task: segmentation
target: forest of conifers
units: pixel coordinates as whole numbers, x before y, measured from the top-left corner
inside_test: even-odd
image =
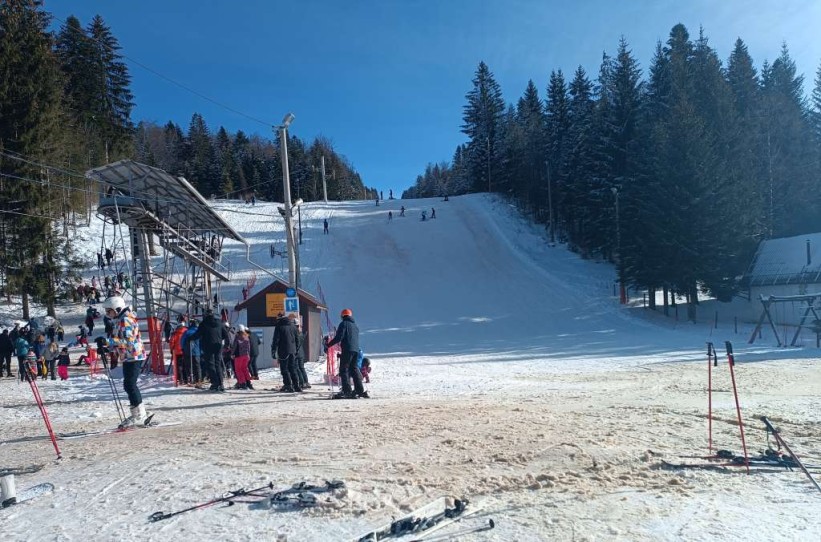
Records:
[[[635,288],[673,292],[695,299],[698,289],[727,301],[736,291],[760,240],[821,231],[821,67],[809,99],[804,95],[804,84],[785,43],[776,59],[757,69],[743,41],[738,39],[727,62],[722,62],[703,33],[693,40],[684,25],[673,26],[665,43],[658,43],[648,69],[643,72],[623,37],[614,57],[604,53],[598,74],[590,76],[580,66],[568,81],[560,70],[551,73],[543,99],[532,80],[516,103],[506,105],[499,86],[486,63],[479,63],[464,109],[462,130],[469,140],[456,149],[451,163],[430,164],[404,197],[423,197],[486,191],[497,192],[513,198],[521,209],[546,226],[549,236],[585,256],[615,261],[621,278]]]

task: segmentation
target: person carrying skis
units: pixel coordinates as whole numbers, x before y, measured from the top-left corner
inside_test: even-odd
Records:
[[[273,358],[279,361],[283,381],[283,385],[280,391],[285,392],[301,392],[302,388],[299,385],[299,378],[296,371],[296,363],[295,358],[298,344],[297,329],[292,320],[281,313],[277,321],[271,345],[271,353]]]
[[[354,320],[351,309],[344,309],[341,313],[342,320],[337,329],[334,338],[325,344],[325,352],[333,345],[340,344],[342,350],[340,364],[340,378],[342,391],[333,396],[336,399],[349,398],[347,399],[369,398],[368,393],[364,390],[361,374],[357,365],[357,361],[359,350],[359,330]],[[350,388],[349,376],[353,378],[354,384],[354,391]]]
[[[115,333],[109,340],[109,346],[118,349],[123,369],[123,387],[129,399],[131,415],[121,423],[121,427],[132,427],[139,424],[144,424],[153,416],[146,412],[137,382],[142,362],[146,359],[145,351],[142,341],[136,313],[129,307],[121,296],[111,296],[103,302],[104,313],[115,321]]]

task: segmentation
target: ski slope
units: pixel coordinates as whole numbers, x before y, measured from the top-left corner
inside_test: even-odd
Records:
[[[812,350],[777,350],[766,346],[744,347],[742,336],[704,324],[676,324],[646,310],[621,308],[613,294],[614,268],[546,244],[540,227],[528,223],[507,202],[489,195],[468,195],[449,199],[311,203],[302,205],[302,287],[315,294],[320,283],[335,323],[342,308],[352,309],[373,367],[370,401],[329,401],[323,385],[300,397],[265,391],[280,384],[277,370],[264,371],[253,392],[234,391],[223,395],[170,386],[165,379],[145,376],[140,381],[147,407],[161,421],[183,424],[61,442],[64,459],[57,464],[27,385],[0,378],[0,468],[46,462],[44,470],[18,478],[18,487],[54,482],[54,494],[0,513],[3,540],[184,540],[203,536],[216,540],[346,540],[444,495],[464,496],[484,506],[480,519],[494,518],[497,528],[465,540],[796,540],[821,531],[816,496],[797,472],[771,477],[659,471],[654,458],[706,451],[704,341],[735,340],[749,446],[759,448],[765,439],[754,418],[765,413],[783,425],[791,446],[821,457],[817,424],[821,383]],[[193,511],[154,525],[146,520],[152,512],[184,509],[237,488],[343,478],[348,486],[328,504],[308,511],[280,512],[249,504]],[[107,379],[75,370],[68,382],[40,381],[54,427],[59,432],[100,430],[117,424]],[[250,260],[280,275],[283,261],[269,257],[271,244],[284,249],[283,225],[274,203],[215,202],[213,207],[250,242]],[[726,365],[716,369],[715,440],[718,447],[739,447]],[[232,242],[222,252],[233,268],[232,283],[221,287],[222,299],[238,303],[245,281],[256,276],[255,292],[271,278],[247,260],[245,246]],[[77,235],[92,266],[102,232],[99,222]],[[64,324],[82,321],[82,305],[61,307]],[[314,384],[321,382],[322,365],[308,367]],[[437,219],[419,218],[433,206]],[[327,218],[331,233],[321,232]]]

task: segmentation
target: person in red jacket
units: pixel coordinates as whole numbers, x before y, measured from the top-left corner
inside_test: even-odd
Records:
[[[169,341],[169,346],[174,359],[178,381],[182,384],[186,384],[189,383],[190,374],[184,362],[184,355],[182,341],[182,337],[189,330],[183,321],[174,331]]]

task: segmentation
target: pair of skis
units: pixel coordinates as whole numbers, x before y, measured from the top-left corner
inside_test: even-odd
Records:
[[[184,513],[204,508],[224,502],[231,507],[243,497],[250,497],[259,500],[267,500],[272,507],[281,508],[298,508],[316,506],[319,502],[315,494],[328,492],[345,487],[344,481],[339,480],[326,481],[322,484],[312,484],[305,482],[300,482],[286,489],[267,494],[261,493],[267,490],[274,490],[273,481],[261,487],[248,490],[242,488],[227,492],[220,497],[205,502],[185,509],[170,513],[156,512],[149,516],[149,521],[156,522],[171,518]]]
[[[479,526],[467,528],[443,537],[428,538],[430,534],[453,523],[460,521],[480,511],[482,507],[476,506],[470,506],[469,500],[453,497],[440,497],[434,501],[404,516],[394,520],[355,539],[355,542],[377,542],[384,540],[403,537],[412,534],[420,535],[415,540],[429,541],[493,529],[496,525],[491,519]]]

